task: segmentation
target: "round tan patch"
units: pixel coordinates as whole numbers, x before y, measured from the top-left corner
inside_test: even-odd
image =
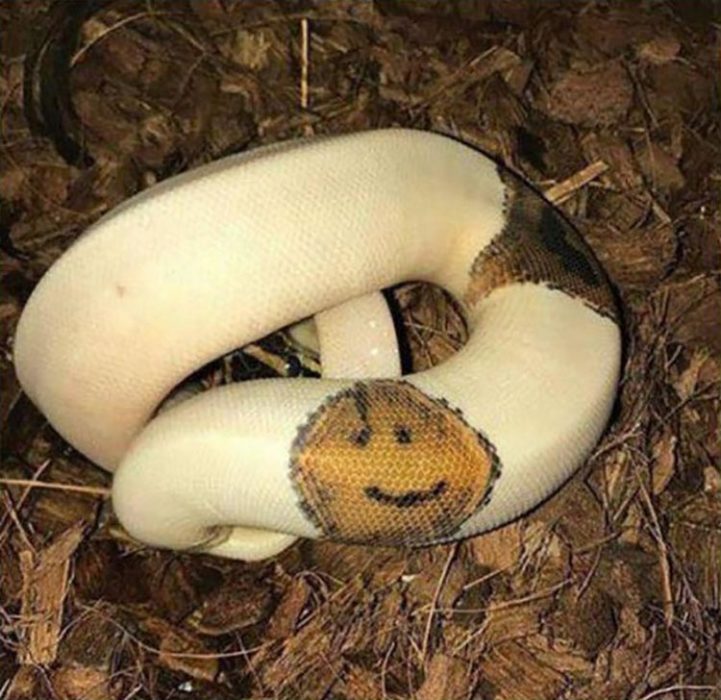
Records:
[[[579,300],[598,313],[618,323],[619,317],[612,290],[602,268],[581,236],[556,208],[520,178],[511,172],[501,168],[499,173],[506,186],[505,223],[503,230],[479,253],[472,266],[469,285],[463,299],[472,307],[499,287],[520,283],[536,283],[558,290]]]
[[[328,398],[300,429],[292,449],[291,474],[304,510],[313,523],[329,536],[342,541],[389,545],[420,545],[448,537],[487,500],[500,467],[492,445],[465,422],[461,415],[442,402],[431,398],[407,382],[390,380],[361,382]]]

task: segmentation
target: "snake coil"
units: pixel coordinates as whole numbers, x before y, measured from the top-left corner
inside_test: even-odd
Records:
[[[23,388],[62,436],[96,463],[115,472],[112,503],[128,532],[152,545],[181,549],[196,547],[219,555],[250,559],[269,556],[299,536],[390,545],[421,545],[463,537],[500,525],[533,507],[559,486],[587,456],[606,426],[616,391],[620,357],[619,319],[603,270],[575,231],[553,207],[523,181],[473,149],[438,134],[396,129],[284,144],[230,157],[166,181],[124,203],[88,230],[45,274],[22,314],[15,341],[15,364]],[[261,380],[211,390],[153,417],[159,403],[182,379],[216,356],[317,313],[325,378]],[[470,334],[468,344],[440,366],[401,378],[376,291],[405,280],[426,280],[446,288],[464,308]]]

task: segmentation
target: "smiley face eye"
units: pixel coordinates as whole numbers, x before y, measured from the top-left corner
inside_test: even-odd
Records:
[[[349,438],[352,443],[357,446],[361,447],[365,447],[369,442],[371,438],[372,434],[371,428],[369,426],[365,426],[356,432],[351,434]]]
[[[394,436],[397,443],[402,444],[410,444],[412,441],[412,432],[410,428],[406,426],[402,425],[396,425],[394,428]]]

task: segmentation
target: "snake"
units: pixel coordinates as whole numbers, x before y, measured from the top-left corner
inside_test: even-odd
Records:
[[[96,221],[48,268],[25,305],[14,336],[14,362],[20,385],[58,433],[87,458],[112,474],[112,505],[127,533],[150,546],[249,560],[274,556],[299,537],[393,547],[417,547],[466,538],[512,521],[547,499],[588,459],[608,425],[618,388],[622,345],[619,306],[613,288],[597,258],[565,216],[521,176],[474,147],[448,135],[398,127],[281,142],[232,155],[169,178],[131,197]],[[274,331],[315,317],[323,376],[251,380],[211,389],[160,412],[156,409],[173,388],[207,362]],[[407,280],[439,285],[456,300],[469,331],[466,345],[438,366],[402,375],[392,317],[379,292]]]

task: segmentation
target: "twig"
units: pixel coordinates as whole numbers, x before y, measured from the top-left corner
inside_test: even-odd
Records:
[[[552,203],[557,204],[562,202],[569,198],[574,192],[580,189],[599,176],[607,171],[609,166],[603,160],[598,160],[584,168],[562,182],[557,184],[545,191],[545,195]]]
[[[309,23],[306,17],[301,20],[301,83],[300,88],[301,108],[305,110],[308,108],[309,102],[308,98],[309,96],[308,81],[309,77]]]
[[[431,608],[426,623],[421,650],[421,664],[423,664],[427,654],[434,616],[438,610],[438,602],[444,584],[447,578],[450,568],[458,550],[459,543],[457,540],[451,548],[448,556],[438,581],[431,604]]]
[[[95,607],[91,606],[79,606],[86,610],[101,617],[120,631],[130,640],[140,648],[147,652],[168,657],[202,660],[234,658],[243,656],[247,657],[249,653],[258,651],[271,645],[273,642],[266,642],[254,647],[244,649],[231,652],[213,652],[203,653],[167,651],[153,646],[144,642],[123,625],[113,618]]]
[[[309,21],[307,17],[301,18],[301,74],[300,93],[301,107],[304,112],[307,112],[309,105],[309,76],[310,54],[310,38]],[[307,137],[313,134],[312,124],[306,123],[304,127],[304,132]]]
[[[18,515],[17,510],[8,493],[6,492],[2,494],[9,521],[13,523],[29,551],[35,551],[35,548],[22,523]]]
[[[688,691],[710,691],[717,690],[719,686],[697,685],[689,685],[679,684],[657,689],[645,695],[638,700],[650,700],[653,698],[666,693]]]
[[[33,477],[33,481],[37,480],[53,461],[49,459],[45,459],[35,470]],[[32,488],[26,488],[24,492],[16,500],[14,504],[15,509],[20,510],[29,496]],[[11,517],[11,512],[12,508],[10,508],[7,515],[0,519],[0,540],[5,535],[6,523]],[[11,500],[8,494],[3,494],[8,502]]]
[[[672,587],[671,584],[671,573],[668,547],[665,541],[657,514],[650,496],[640,475],[636,472],[636,477],[639,484],[639,492],[646,507],[652,522],[651,532],[657,543],[663,593],[663,604],[664,616],[667,627],[672,625],[675,615],[675,611]]]
[[[110,34],[127,25],[147,17],[154,17],[160,14],[173,14],[169,12],[154,12],[142,11],[124,18],[109,26],[105,26],[97,35],[89,39],[88,43],[81,47],[73,56],[70,63],[71,68],[76,66],[79,62],[90,50],[94,46],[104,39]]]
[[[17,479],[7,478],[0,478],[0,484],[8,486],[20,486],[30,488],[42,488],[95,495],[105,498],[109,498],[111,493],[111,489],[104,487],[97,487],[80,485],[66,484],[55,482],[45,482],[34,480]]]
[[[551,596],[571,583],[571,579],[567,578],[544,590],[515,599],[502,601],[489,605],[484,608],[479,608],[474,612],[493,612],[526,604]],[[457,654],[475,639],[486,631],[486,624],[485,623],[468,635],[465,640],[452,649],[452,653]]]

